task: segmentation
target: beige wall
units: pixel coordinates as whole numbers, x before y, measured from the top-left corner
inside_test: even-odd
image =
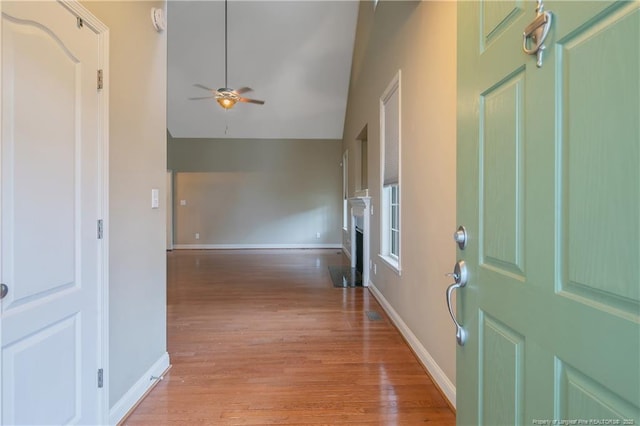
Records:
[[[109,363],[107,373],[110,391],[109,400],[112,408],[134,385],[150,367],[166,353],[166,290],[165,220],[166,137],[166,33],[159,34],[153,29],[150,19],[151,7],[164,7],[164,1],[107,1],[103,2],[83,1],[84,6],[109,27],[110,48],[108,77],[110,126],[109,151],[109,224],[107,229],[110,247],[109,282]],[[160,209],[151,209],[151,188],[158,188],[161,194]]]
[[[351,152],[357,150],[356,138],[364,126],[368,124],[368,173],[369,189],[375,214],[372,218],[371,252],[378,274],[371,273],[371,282],[396,315],[395,321],[451,400],[455,394],[455,333],[445,302],[445,290],[450,281],[444,274],[451,271],[455,262],[455,247],[451,236],[455,229],[456,205],[456,2],[425,1],[421,2],[380,1],[374,13],[372,2],[361,2],[357,30],[350,91],[344,136],[344,148]],[[399,69],[401,76],[401,275],[396,274],[376,256],[380,251],[380,154],[379,99]],[[354,192],[358,167],[352,159],[358,157],[350,154],[350,193]]]
[[[168,139],[168,166],[174,173],[174,243],[177,248],[194,245],[211,247],[282,246],[341,246],[341,140],[177,139]],[[180,200],[185,200],[187,205],[181,205]],[[198,232],[200,239],[194,238]]]

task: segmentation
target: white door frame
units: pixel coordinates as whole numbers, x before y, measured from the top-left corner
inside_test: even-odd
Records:
[[[102,219],[104,232],[98,262],[98,276],[96,281],[98,286],[98,328],[96,332],[98,336],[98,363],[104,371],[104,380],[102,390],[99,394],[98,409],[101,424],[107,424],[109,420],[109,348],[108,344],[109,328],[109,300],[108,289],[109,241],[108,200],[109,165],[108,161],[109,145],[109,105],[108,101],[109,81],[108,63],[109,55],[109,32],[108,28],[76,0],[57,0],[73,14],[82,19],[85,26],[89,27],[97,34],[99,47],[99,56],[98,63],[103,72],[103,88],[99,97],[99,132],[100,136],[99,171],[99,207],[100,217],[95,219]],[[2,95],[2,72],[0,66],[0,98]],[[2,20],[0,20],[0,47],[2,43]],[[0,356],[0,383],[2,378],[2,360]],[[0,120],[0,143],[2,140],[2,125]],[[2,407],[0,403],[0,419],[2,416]],[[2,106],[0,102],[0,117],[2,114]],[[2,2],[0,2],[0,12],[2,12]],[[0,149],[0,169],[2,163]],[[0,385],[0,402],[2,397]],[[0,221],[2,212],[0,208]],[[0,323],[0,334],[2,328]]]
[[[166,240],[167,250],[173,250],[174,240],[173,233],[174,229],[173,218],[173,176],[173,170],[167,170],[166,185],[166,205],[167,211]]]

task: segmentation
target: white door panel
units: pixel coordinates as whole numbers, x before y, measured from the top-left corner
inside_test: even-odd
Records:
[[[97,220],[103,217],[102,146],[104,142],[100,122],[102,95],[95,84],[100,61],[100,41],[97,32],[85,25],[79,25],[75,14],[59,2],[2,2],[2,185],[1,268],[2,280],[10,289],[2,303],[2,424],[99,424],[100,420],[97,374],[100,352],[98,309],[101,295],[102,241],[97,238]]]

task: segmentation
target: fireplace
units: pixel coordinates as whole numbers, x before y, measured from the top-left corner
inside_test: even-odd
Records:
[[[350,241],[351,267],[362,273],[362,280],[363,286],[368,286],[369,282],[370,244],[370,197],[355,197],[349,199],[349,204],[351,208],[350,235]]]
[[[363,273],[363,247],[364,233],[361,227],[356,226],[356,252],[355,250],[356,256],[356,271],[362,275]]]

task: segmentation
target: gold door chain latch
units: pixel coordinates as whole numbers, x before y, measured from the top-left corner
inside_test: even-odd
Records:
[[[536,66],[541,68],[543,59],[543,52],[545,48],[544,42],[550,29],[552,21],[552,13],[549,11],[544,11],[543,0],[537,0],[536,17],[525,29],[523,33],[523,48],[524,52],[530,55],[536,55],[537,59]]]

